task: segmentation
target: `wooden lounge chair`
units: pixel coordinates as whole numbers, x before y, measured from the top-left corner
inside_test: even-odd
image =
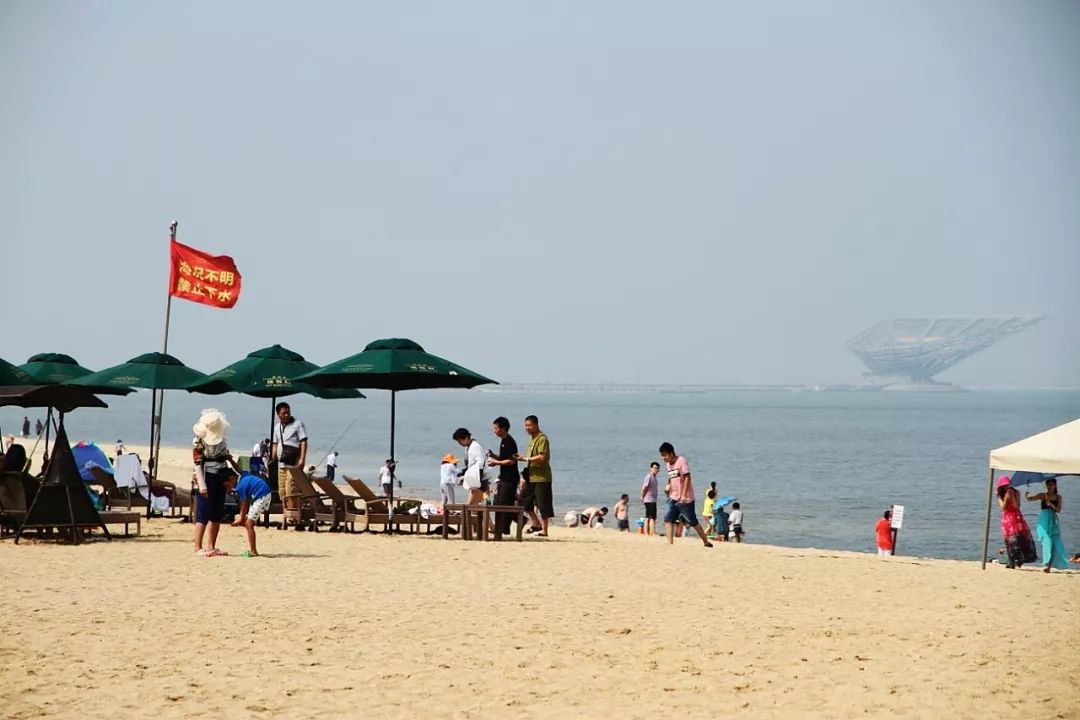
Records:
[[[366,503],[356,495],[347,495],[327,477],[311,476],[310,480],[322,493],[328,497],[333,504],[338,515],[338,520],[346,526],[352,532],[356,532],[356,522],[361,523],[361,530],[367,529],[367,512]]]
[[[147,499],[138,489],[119,488],[113,475],[96,466],[90,466],[91,477],[94,478],[86,484],[100,486],[106,499],[106,508],[111,509],[122,509],[131,510],[137,508],[146,509]],[[189,505],[194,502],[194,491],[185,504],[180,493],[174,484],[164,481],[156,480],[153,486],[169,491],[173,499],[170,505],[170,512],[173,517],[183,505]],[[144,473],[147,480],[147,488],[151,487],[149,476]]]
[[[363,503],[366,517],[364,529],[370,531],[371,524],[378,524],[383,526],[384,530],[392,528],[400,530],[400,526],[404,524],[411,526],[414,532],[419,532],[420,519],[419,514],[406,513],[395,510],[392,518],[389,511],[389,498],[385,496],[378,496],[359,478],[355,478],[343,475],[346,482]],[[419,499],[394,496],[395,502],[410,502],[421,503]]]
[[[291,467],[287,469],[299,494],[282,497],[283,502],[289,499],[298,499],[299,508],[283,508],[283,516],[282,529],[286,529],[290,522],[295,525],[307,525],[312,531],[317,531],[319,522],[329,523],[335,529],[338,521],[334,505],[330,498],[316,491],[308,477],[302,469]]]

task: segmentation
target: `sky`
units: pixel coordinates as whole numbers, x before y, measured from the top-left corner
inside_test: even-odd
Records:
[[[321,365],[352,355],[376,338],[403,337],[498,380],[517,382],[739,383],[842,383],[857,380],[863,368],[844,343],[882,318],[906,315],[1044,313],[1046,320],[944,373],[940,379],[975,385],[1080,386],[1080,81],[1080,3],[1008,0],[795,2],[243,2],[0,2],[0,236],[4,247],[2,358],[19,364],[35,352],[65,352],[95,370],[162,347],[168,273],[168,224],[177,219],[180,242],[234,258],[244,279],[240,300],[232,311],[174,301],[168,351],[209,373],[258,348],[279,342]]]

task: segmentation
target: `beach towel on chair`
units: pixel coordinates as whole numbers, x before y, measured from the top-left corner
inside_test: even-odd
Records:
[[[137,454],[131,453],[118,456],[116,459],[116,465],[114,476],[118,487],[124,489],[131,489],[146,486],[146,482],[142,472],[140,460]]]

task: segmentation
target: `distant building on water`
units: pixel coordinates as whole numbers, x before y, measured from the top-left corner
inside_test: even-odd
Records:
[[[887,389],[951,389],[951,385],[934,381],[936,375],[967,357],[983,350],[1010,335],[1020,332],[1043,319],[1043,315],[1010,315],[989,317],[961,316],[895,318],[883,320],[848,341],[847,346],[870,370],[864,377],[866,384]]]

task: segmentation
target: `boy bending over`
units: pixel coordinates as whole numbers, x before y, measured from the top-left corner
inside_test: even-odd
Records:
[[[271,503],[271,489],[265,481],[257,475],[245,472],[239,479],[236,474],[230,475],[225,482],[226,489],[236,491],[240,505],[239,515],[231,526],[242,526],[246,528],[249,546],[249,551],[244,553],[245,557],[257,556],[255,524],[257,518],[268,511]]]

